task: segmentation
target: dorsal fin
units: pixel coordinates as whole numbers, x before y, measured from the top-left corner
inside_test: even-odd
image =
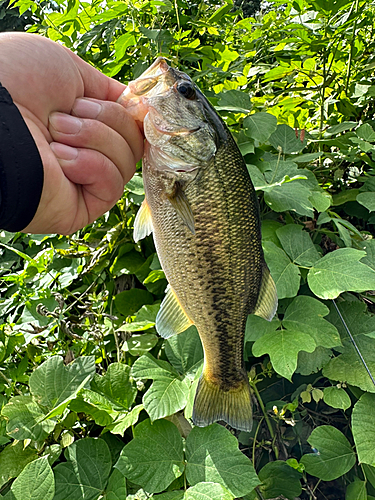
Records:
[[[271,276],[268,266],[264,263],[260,290],[256,306],[254,312],[255,315],[260,316],[269,321],[271,321],[275,314],[277,309],[278,304],[278,300],[277,295],[276,286],[272,277]]]
[[[150,208],[145,198],[136,216],[134,223],[134,231],[133,233],[134,241],[137,242],[152,233],[153,229],[151,214]]]
[[[190,327],[193,323],[183,309],[174,291],[169,284],[166,295],[162,303],[156,318],[156,329],[160,336],[164,338],[168,338],[173,335],[180,333]]]

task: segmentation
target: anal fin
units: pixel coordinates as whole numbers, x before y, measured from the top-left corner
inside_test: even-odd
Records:
[[[271,321],[275,314],[277,309],[278,303],[277,293],[276,286],[272,277],[269,270],[268,266],[264,263],[263,267],[263,271],[260,290],[256,306],[254,312],[255,315],[260,316],[269,321]]]
[[[153,229],[151,214],[150,208],[145,198],[136,216],[134,223],[134,231],[133,233],[134,241],[137,242],[152,233]]]
[[[175,293],[172,288],[168,286],[166,295],[162,303],[156,318],[156,329],[160,336],[164,338],[168,338],[173,335],[180,333],[190,327],[193,323],[183,309]]]

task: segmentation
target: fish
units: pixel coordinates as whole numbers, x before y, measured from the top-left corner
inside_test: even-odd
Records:
[[[254,314],[271,321],[277,309],[276,287],[264,258],[261,242],[260,217],[258,200],[244,160],[233,137],[223,121],[198,87],[187,74],[171,66],[160,56],[141,76],[130,82],[119,100],[129,114],[142,125],[146,139],[142,170],[145,193],[145,199],[134,221],[134,240],[138,241],[152,233],[160,262],[169,284],[156,319],[156,331],[164,338],[180,333],[192,325],[196,326],[203,346],[204,356],[203,371],[198,383],[193,408],[192,420],[195,425],[203,427],[222,420],[236,430],[250,431],[252,426],[252,396],[243,356],[245,326],[249,314]]]

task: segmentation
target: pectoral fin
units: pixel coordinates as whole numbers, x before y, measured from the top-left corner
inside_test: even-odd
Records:
[[[195,225],[194,216],[191,207],[187,198],[182,188],[178,187],[173,195],[168,197],[172,205],[182,220],[190,230],[193,235],[195,235]]]
[[[263,267],[263,272],[260,290],[257,303],[253,314],[260,316],[269,321],[271,321],[275,314],[277,309],[278,301],[277,295],[276,286],[271,275],[269,269],[265,263]]]
[[[172,288],[168,286],[167,292],[156,318],[156,329],[160,336],[164,338],[168,338],[173,335],[180,333],[190,327],[193,323],[183,309],[175,293]]]
[[[134,231],[133,233],[134,241],[137,242],[142,239],[149,235],[153,230],[150,208],[145,198],[136,216],[134,223]]]

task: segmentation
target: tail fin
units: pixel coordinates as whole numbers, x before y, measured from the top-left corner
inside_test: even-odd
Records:
[[[244,379],[242,384],[237,388],[226,391],[222,390],[218,385],[211,382],[205,378],[204,374],[201,375],[197,389],[194,403],[192,419],[195,425],[202,427],[206,426],[214,422],[222,420],[229,424],[232,427],[239,430],[250,432],[252,427],[252,413],[250,388],[248,380]]]

